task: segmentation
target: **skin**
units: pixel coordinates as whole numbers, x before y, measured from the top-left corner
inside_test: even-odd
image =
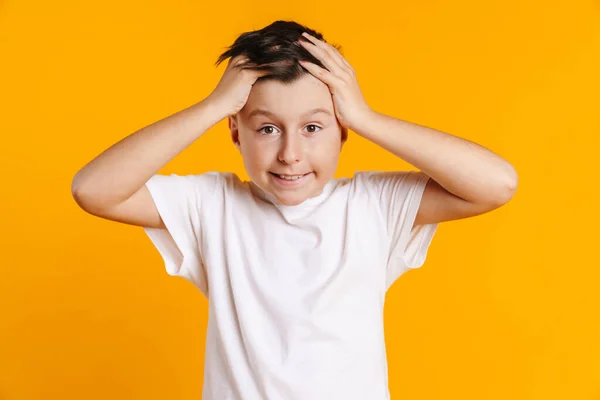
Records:
[[[514,196],[518,183],[518,176],[514,167],[506,160],[480,145],[447,133],[382,114],[370,108],[363,97],[354,69],[333,46],[304,33],[304,39],[297,42],[322,62],[326,69],[309,62],[299,61],[315,80],[307,76],[290,86],[272,82],[259,83],[252,88],[249,101],[236,118],[229,118],[232,138],[242,153],[247,172],[256,184],[285,205],[295,205],[321,192],[324,186],[333,176],[341,148],[346,139],[349,129],[418,168],[430,177],[423,194],[414,225],[443,222],[476,216],[493,210],[508,202]],[[332,123],[316,134],[305,133],[306,124],[318,121],[300,120],[299,114],[318,104],[334,110],[337,123]],[[285,187],[276,183],[268,171],[288,174],[311,173],[301,185]],[[276,118],[272,120],[250,121],[249,114],[258,105],[275,112]],[[266,135],[256,132],[267,122],[275,125],[274,133]]]
[[[340,152],[347,138],[347,130],[337,120],[331,94],[327,85],[312,75],[308,73],[289,85],[276,81],[263,81],[255,83],[245,105],[239,113],[228,118],[232,141],[241,153],[246,171],[253,183],[284,205],[297,205],[309,198],[320,194],[327,183],[333,178],[337,168]],[[289,186],[284,184],[270,173],[289,175],[308,174],[299,181]],[[249,114],[258,109],[269,110],[274,115],[270,116],[260,114],[252,116]],[[319,112],[302,117],[303,114],[315,108],[324,108],[329,114]]]
[[[513,196],[518,185],[518,174],[511,164],[497,154],[476,143],[456,136],[380,113],[370,108],[366,103],[357,80],[355,70],[336,48],[304,32],[303,39],[297,42],[322,62],[325,69],[309,62],[300,62],[309,72],[329,86],[336,110],[337,117],[341,124],[361,136],[413,165],[431,178],[426,185],[414,225],[443,222],[476,216],[493,210],[507,203]]]

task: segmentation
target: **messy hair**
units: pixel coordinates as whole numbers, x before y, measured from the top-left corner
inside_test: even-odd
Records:
[[[322,68],[327,69],[318,59],[300,45],[294,43],[299,40],[307,40],[302,36],[302,32],[307,32],[312,36],[326,42],[321,33],[293,21],[278,20],[259,30],[242,33],[226,51],[220,55],[214,66],[217,66],[228,58],[234,58],[240,55],[246,56],[249,60],[240,66],[243,68],[264,71],[269,71],[267,75],[259,77],[256,81],[273,80],[288,83],[292,83],[304,75],[310,73],[299,64],[298,60],[311,62]],[[341,52],[341,46],[336,44],[331,45]]]

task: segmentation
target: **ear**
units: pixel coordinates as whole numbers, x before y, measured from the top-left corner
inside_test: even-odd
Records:
[[[340,151],[343,147],[343,145],[344,145],[348,138],[348,129],[344,127],[342,127],[341,132],[341,146]]]
[[[231,137],[233,144],[237,147],[239,151],[241,151],[240,147],[239,134],[238,124],[237,120],[238,116],[236,113],[235,115],[231,116],[228,117],[228,121]]]

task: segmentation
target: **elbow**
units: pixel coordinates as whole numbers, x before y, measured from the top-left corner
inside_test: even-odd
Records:
[[[87,212],[91,212],[92,204],[91,206],[92,202],[89,199],[89,197],[83,194],[77,187],[73,186],[72,186],[71,190],[71,194],[73,199],[77,205],[78,206],[82,209]]]
[[[74,199],[80,198],[80,194],[84,191],[82,190],[83,184],[82,179],[80,173],[82,171],[78,171],[73,178],[71,182],[71,193]]]
[[[497,208],[502,206],[509,202],[514,196],[516,192],[518,185],[518,175],[516,170],[511,164],[507,164],[506,172],[503,177],[497,185],[497,189],[490,193],[494,193],[491,200],[493,207]]]
[[[506,197],[506,203],[513,197],[516,192],[518,185],[518,174],[516,170],[512,164],[508,164],[508,170],[505,187]]]
[[[73,199],[78,206],[83,210],[91,214],[96,214],[99,208],[99,204],[101,204],[101,196],[97,195],[99,194],[90,192],[83,183],[80,177],[77,174],[73,179],[71,185],[71,194]]]

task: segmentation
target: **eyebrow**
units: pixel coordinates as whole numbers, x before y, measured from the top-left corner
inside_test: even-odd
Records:
[[[249,119],[255,116],[259,115],[263,115],[272,117],[276,117],[277,116],[273,113],[267,110],[258,108],[249,113],[247,118]],[[305,117],[318,113],[324,113],[330,116],[332,115],[330,111],[324,108],[320,107],[319,108],[315,108],[308,111],[302,114],[300,117]]]

